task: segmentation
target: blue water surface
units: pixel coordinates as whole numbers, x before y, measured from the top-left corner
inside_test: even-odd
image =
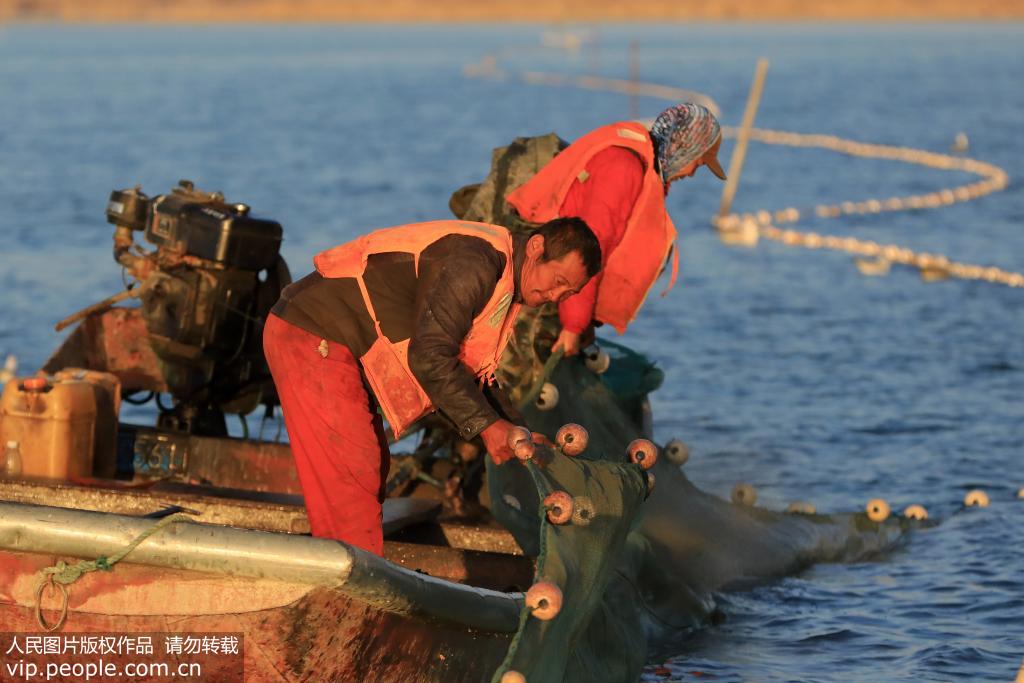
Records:
[[[942,209],[808,221],[806,227],[947,254],[953,259],[1024,272],[1024,28],[1021,24],[835,25],[681,25],[590,28],[593,41],[577,52],[539,49],[546,26],[288,27],[0,26],[0,354],[14,353],[25,371],[39,367],[63,337],[51,331],[55,320],[122,289],[103,212],[110,190],[140,184],[150,195],[164,192],[184,177],[285,225],[284,253],[297,276],[309,271],[312,254],[375,227],[446,217],[450,191],[484,176],[492,149],[519,135],[556,131],[568,139],[615,119],[656,116],[666,102],[603,92],[525,85],[517,76],[522,70],[628,77],[630,43],[635,43],[643,79],[705,92],[722,105],[724,123],[738,125],[757,57],[771,62],[758,125],[945,152],[960,131],[969,135],[971,156],[1002,166],[1012,178],[1006,191]],[[1022,387],[1024,376],[1024,291],[977,282],[924,283],[910,270],[867,279],[842,255],[763,244],[754,249],[725,247],[708,225],[722,185],[703,172],[673,187],[668,206],[681,232],[681,282],[670,295],[650,301],[624,341],[654,358],[666,372],[665,386],[653,396],[657,438],[683,437],[693,448],[688,474],[700,487],[725,497],[738,480],[755,484],[768,508],[807,498],[822,511],[857,511],[870,497],[886,497],[896,510],[920,502],[943,521],[882,558],[855,565],[820,565],[798,576],[721,597],[726,623],[691,634],[650,663],[646,680],[839,681],[1012,680],[1024,654],[1024,537]],[[923,193],[973,181],[970,175],[812,150],[752,145],[735,205],[739,211]],[[499,53],[505,79],[468,79],[462,70],[488,53]],[[961,510],[962,495],[977,486],[993,498],[990,508]]]

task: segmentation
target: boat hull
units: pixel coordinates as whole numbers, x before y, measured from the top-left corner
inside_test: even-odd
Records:
[[[284,534],[177,522],[160,530],[131,552],[133,561],[118,562],[111,571],[89,571],[66,587],[67,601],[58,587],[46,584],[44,570],[63,560],[73,565],[86,545],[96,548],[90,557],[112,557],[155,521],[117,515],[0,502],[0,632],[42,632],[36,609],[48,625],[60,624],[61,633],[180,634],[240,633],[243,638],[245,680],[479,681],[488,679],[500,664],[517,627],[521,596],[462,585],[415,572],[338,542]],[[132,660],[108,654],[106,661],[122,664]]]
[[[414,681],[459,680],[474,681],[487,680],[500,663],[513,634],[487,632],[459,627],[436,620],[386,612],[332,588],[277,581],[219,576],[212,574],[125,564],[118,565],[116,573],[98,572],[88,573],[70,588],[64,633],[177,634],[242,633],[245,681],[347,680]],[[39,554],[2,552],[0,560],[0,632],[40,632],[35,613],[36,592],[41,570],[54,564],[58,558]],[[47,622],[56,623],[60,616],[62,600],[59,591],[48,589],[43,594],[42,613]],[[139,657],[108,655],[104,659],[122,665]]]

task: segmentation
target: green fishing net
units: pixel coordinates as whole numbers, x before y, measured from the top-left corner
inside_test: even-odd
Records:
[[[528,427],[552,438],[565,423],[581,424],[589,433],[589,447],[573,459],[556,452],[549,461],[496,464],[485,457],[491,515],[511,532],[526,554],[537,558],[536,582],[550,582],[562,590],[562,606],[556,617],[544,622],[524,606],[519,629],[493,681],[508,671],[520,672],[529,681],[635,681],[646,661],[648,642],[680,637],[679,632],[701,624],[714,612],[713,592],[732,582],[788,574],[817,561],[848,561],[869,556],[897,543],[907,525],[892,519],[878,525],[862,515],[792,515],[732,504],[695,488],[678,465],[663,457],[646,474],[626,460],[627,445],[636,438],[651,438],[651,418],[647,395],[661,385],[663,373],[643,355],[608,340],[597,341],[607,359],[579,355],[564,359],[550,351],[560,329],[556,309],[523,309],[498,372],[499,380],[522,410]],[[566,145],[553,134],[536,138],[522,138],[494,151],[491,171],[482,184],[461,188],[449,203],[457,218],[500,224],[518,232],[536,227],[522,221],[503,201],[508,192],[523,183]],[[569,492],[577,506],[570,523],[558,526],[548,521],[542,502],[551,491]]]
[[[645,475],[626,459],[626,445],[644,431],[647,393],[660,386],[662,373],[641,355],[619,345],[607,344],[611,365],[603,376],[591,371],[582,356],[564,359],[550,351],[560,329],[556,306],[549,306],[522,310],[498,372],[499,381],[512,400],[522,408],[528,427],[553,439],[563,424],[580,423],[589,433],[590,446],[572,459],[558,452],[524,464],[514,460],[498,467],[486,458],[488,490],[492,515],[512,533],[526,554],[537,557],[536,581],[549,582],[561,588],[563,601],[560,613],[549,621],[540,620],[524,607],[520,627],[495,678],[496,682],[507,669],[520,672],[530,681],[592,680],[630,680],[644,663],[645,635],[635,616],[635,588],[615,570],[621,559],[640,556],[628,548],[644,540],[631,533],[648,492]],[[568,145],[554,134],[517,139],[493,152],[491,171],[480,185],[468,186],[454,193],[450,205],[457,218],[502,225],[517,233],[537,227],[521,220],[503,199]],[[542,501],[551,491],[565,491],[574,498],[572,521],[560,526],[549,522]],[[559,400],[537,401],[546,383],[557,387]]]
[[[527,366],[534,386],[518,393],[528,427],[553,439],[565,423],[578,423],[588,431],[589,445],[584,452],[572,458],[557,453],[546,467],[512,461],[498,467],[487,459],[487,477],[492,513],[514,536],[526,553],[538,557],[536,580],[554,583],[564,590],[562,611],[552,621],[541,621],[524,608],[521,627],[495,680],[508,668],[520,672],[529,680],[631,680],[643,664],[646,651],[645,632],[636,609],[639,599],[633,579],[638,571],[625,566],[646,555],[645,539],[635,532],[647,494],[647,477],[625,457],[628,443],[642,435],[647,393],[661,382],[661,372],[641,355],[621,347],[608,345],[611,362],[606,373],[596,374],[581,356],[569,358],[549,357],[542,366],[537,360]],[[561,526],[548,522],[542,501],[553,490],[569,491],[577,505],[571,523]],[[558,401],[543,403],[536,401],[537,385],[547,382],[557,387]],[[543,333],[551,330],[551,320],[535,324],[544,314],[527,315],[526,327]]]
[[[606,619],[595,623],[593,617],[602,611],[606,588],[615,568],[614,558],[621,556],[646,494],[646,481],[638,466],[629,463],[592,460],[552,453],[550,461],[538,466],[533,460],[524,465],[517,461],[490,467],[489,478],[504,507],[503,521],[537,556],[536,582],[549,582],[561,589],[562,607],[554,619],[543,620],[524,607],[519,628],[503,664],[494,676],[497,681],[508,668],[523,673],[528,681],[595,680],[622,680],[631,678],[642,664],[645,650],[642,628],[626,635],[637,641],[632,649],[639,661],[619,661],[620,675],[608,677],[608,671],[594,679],[588,672],[597,660],[587,650],[604,641],[608,630],[617,641],[624,636],[617,629],[624,625],[619,619]],[[565,525],[549,522],[545,508],[538,502],[553,491],[565,491],[573,497],[572,517]],[[623,642],[607,644],[618,652]],[[536,500],[536,507],[526,507]]]

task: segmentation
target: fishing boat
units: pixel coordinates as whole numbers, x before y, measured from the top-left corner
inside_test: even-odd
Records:
[[[384,559],[341,543],[295,533],[307,524],[301,506],[289,501],[178,489],[123,490],[58,483],[7,481],[0,491],[0,536],[3,540],[0,556],[0,623],[5,631],[38,631],[56,626],[66,633],[214,633],[243,633],[245,680],[479,680],[491,677],[518,626],[521,597],[514,590],[532,579],[532,563],[521,555],[489,549],[490,534],[450,532],[454,542],[475,548],[388,540]],[[90,571],[69,586],[49,581],[43,571],[59,562],[112,557],[160,523],[150,513],[185,508],[196,521],[172,523],[160,529],[107,571]],[[385,524],[390,536],[403,525],[431,518],[437,506],[425,501],[397,500],[385,507]],[[495,550],[507,539],[495,538]]]
[[[338,542],[310,537],[302,507],[294,497],[181,485],[132,489],[38,481],[5,481],[0,489],[0,623],[5,631],[38,631],[58,624],[65,632],[243,632],[246,680],[480,680],[490,678],[502,663],[520,626],[524,590],[534,581],[535,562],[523,555],[508,532],[491,527],[436,522],[437,505],[419,499],[389,499],[385,507],[386,550],[382,558]],[[616,625],[632,635],[618,644],[605,642],[584,661],[565,664],[568,679],[603,668],[613,681],[634,679],[643,665],[647,646],[701,624],[714,613],[713,593],[736,582],[785,575],[818,561],[859,559],[889,547],[901,534],[900,524],[879,525],[855,515],[826,517],[782,514],[735,506],[702,493],[668,466],[657,470],[666,488],[687,496],[652,496],[648,503],[659,508],[648,524],[632,534],[603,593],[628,609],[615,614]],[[116,555],[160,522],[153,514],[190,512],[190,520],[169,524],[143,541],[109,571],[92,571],[68,586],[54,585],[42,572],[62,560],[71,563]],[[604,632],[608,615],[598,610],[601,617],[585,624]],[[535,657],[566,656],[546,653],[542,643]]]
[[[487,494],[477,515],[452,514],[433,467],[446,461],[427,440],[396,461],[394,494],[384,505],[385,552],[382,558],[338,541],[311,537],[288,444],[260,438],[227,436],[223,414],[252,412],[273,388],[258,371],[262,357],[253,335],[288,274],[277,253],[281,227],[185,184],[152,202],[137,190],[114,192],[108,215],[115,224],[115,256],[141,283],[68,319],[77,326],[37,375],[9,381],[0,410],[0,441],[20,440],[23,473],[0,482],[0,632],[125,633],[241,633],[245,680],[477,681],[482,680],[636,680],[653,646],[716,618],[715,592],[799,571],[814,562],[860,560],[897,544],[910,521],[868,519],[863,513],[842,515],[790,514],[725,501],[694,488],[669,450],[654,448],[647,459],[635,457],[634,443],[651,437],[647,393],[657,383],[621,385],[580,358],[551,363],[543,379],[561,388],[559,405],[525,411],[529,426],[554,438],[567,422],[578,422],[585,449],[539,447],[532,457],[488,468]],[[179,398],[151,428],[118,421],[122,390],[128,399],[143,392]],[[638,377],[653,372],[625,348],[608,344],[610,364]],[[159,250],[149,257],[131,249],[131,231],[143,229]],[[221,241],[203,242],[211,213]],[[567,496],[558,517],[547,500],[555,493]],[[142,300],[139,309],[113,306],[129,297]]]

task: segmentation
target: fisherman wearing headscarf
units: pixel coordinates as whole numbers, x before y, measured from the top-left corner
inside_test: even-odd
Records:
[[[574,355],[592,333],[594,323],[608,323],[622,334],[638,311],[673,250],[676,232],[665,206],[665,197],[672,182],[691,176],[702,164],[723,181],[726,176],[716,157],[722,141],[718,120],[705,106],[685,102],[662,111],[649,130],[637,122],[619,122],[604,126],[583,136],[554,157],[531,178],[506,196],[507,202],[524,221],[538,224],[559,216],[582,217],[600,240],[605,268],[582,291],[559,304],[558,315],[562,327],[551,349]],[[673,256],[671,286],[677,273],[678,254]]]
[[[720,179],[725,180],[726,176],[717,159],[717,155],[721,142],[721,133],[718,121],[708,109],[698,104],[684,103],[667,109],[659,115],[650,128],[650,134],[654,142],[659,173],[668,190],[668,185],[675,180],[691,176],[700,165],[705,165]]]

